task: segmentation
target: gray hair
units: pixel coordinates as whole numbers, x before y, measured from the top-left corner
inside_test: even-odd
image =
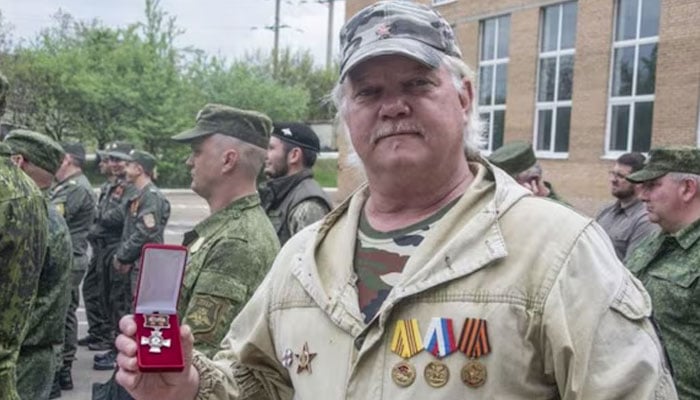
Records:
[[[235,147],[239,154],[239,165],[249,178],[256,179],[264,164],[267,153],[265,149],[233,137],[221,134],[217,134],[216,136],[222,152],[232,147]]]
[[[700,187],[700,175],[690,173],[678,172],[671,172],[667,174],[670,178],[676,182],[680,182],[684,180],[691,180],[695,181]]]
[[[465,78],[472,83],[472,92],[473,96],[468,113],[468,119],[463,131],[463,147],[465,154],[479,154],[479,148],[481,148],[484,141],[483,124],[479,117],[476,97],[475,72],[461,59],[453,56],[445,55],[442,60],[442,64],[446,67],[451,74],[454,87],[458,90],[463,90],[463,81]],[[330,97],[337,110],[336,117],[343,128],[349,148],[348,161],[351,166],[362,167],[362,163],[355,150],[349,137],[347,125],[342,116],[342,112],[346,105],[346,99],[345,86],[348,79],[342,81],[338,81],[331,92]]]

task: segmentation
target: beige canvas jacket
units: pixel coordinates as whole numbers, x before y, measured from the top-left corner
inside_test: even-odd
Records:
[[[201,374],[198,399],[396,400],[421,399],[677,399],[665,357],[650,320],[651,302],[645,290],[617,259],[609,241],[599,225],[556,202],[531,196],[500,170],[473,162],[477,182],[494,179],[496,184],[472,185],[459,202],[431,230],[407,262],[401,280],[387,297],[374,322],[366,327],[359,310],[352,263],[358,220],[368,190],[362,188],[324,220],[293,237],[281,251],[271,271],[246,308],[238,315],[213,362],[198,355],[193,362]],[[461,371],[470,359],[458,350],[440,359],[449,372],[447,383],[438,388],[430,386],[423,373],[430,362],[439,360],[425,350],[404,361],[414,368],[417,376],[410,386],[400,387],[392,377],[392,368],[403,359],[390,349],[397,320],[416,319],[423,336],[433,318],[452,318],[456,338],[466,318],[487,320],[490,353],[478,358],[488,374],[480,387],[470,387],[461,380]],[[301,358],[306,343],[311,360],[307,365]]]

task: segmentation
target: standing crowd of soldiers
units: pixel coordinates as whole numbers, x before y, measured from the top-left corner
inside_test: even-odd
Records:
[[[511,142],[482,159],[469,138],[477,132],[472,71],[462,60],[451,26],[433,9],[411,2],[380,1],[363,9],[341,29],[341,72],[333,93],[341,121],[368,181],[334,209],[311,172],[321,145],[308,125],[274,122],[260,112],[209,103],[197,115],[194,127],[171,138],[190,147],[191,189],[208,203],[211,214],[183,236],[189,253],[177,307],[185,366],[182,372],[144,372],[138,368],[136,326],[131,310],[142,245],[162,242],[171,205],[154,185],[156,157],[118,141],[99,152],[100,171],[108,177],[96,203],[81,169],[86,154],[79,143],[59,144],[39,133],[15,129],[0,145],[0,215],[3,264],[0,276],[0,399],[42,399],[72,386],[70,371],[77,344],[108,352],[96,355],[94,369],[117,369],[97,398],[174,399],[389,399],[432,398],[696,399],[700,397],[700,378],[696,368],[700,347],[700,149],[688,147],[654,148],[647,156],[633,152],[619,156],[608,176],[614,200],[591,219],[575,211],[547,181],[529,142]],[[88,336],[78,340],[75,315],[81,279],[89,325]],[[258,186],[260,170],[271,179]]]

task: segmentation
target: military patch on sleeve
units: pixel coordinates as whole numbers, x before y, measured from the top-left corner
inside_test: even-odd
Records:
[[[155,221],[155,217],[153,213],[150,213],[143,216],[143,221],[145,226],[150,229],[154,228],[156,224]]]
[[[194,335],[208,342],[212,340],[220,317],[220,312],[224,305],[222,303],[226,299],[203,295],[195,295],[191,302],[189,309],[185,317],[187,323],[191,328]]]
[[[59,214],[64,217],[65,217],[65,207],[64,203],[57,203],[59,204],[55,204],[55,208],[58,213]]]

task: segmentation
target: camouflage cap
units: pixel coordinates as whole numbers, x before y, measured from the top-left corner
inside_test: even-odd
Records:
[[[272,135],[284,141],[300,147],[308,149],[316,152],[320,152],[320,144],[319,139],[315,132],[307,125],[302,123],[297,123],[279,122],[274,124]]]
[[[671,172],[688,173],[700,175],[700,149],[693,147],[670,147],[668,148],[659,148],[650,150],[649,157],[647,161],[642,169],[627,176],[627,180],[633,183],[639,183],[656,179],[665,175]]]
[[[157,164],[157,160],[155,156],[150,153],[140,150],[134,149],[129,152],[127,161],[136,163],[140,165],[148,175],[152,174]]]
[[[65,153],[60,144],[48,136],[37,132],[26,130],[18,129],[10,132],[3,142],[10,147],[13,154],[20,154],[33,164],[54,175],[59,168],[64,160]]]
[[[531,144],[524,141],[515,141],[506,144],[495,151],[488,157],[489,161],[506,172],[511,176],[515,176],[535,165],[537,161]]]
[[[272,123],[269,117],[262,113],[255,111],[238,109],[233,107],[217,104],[207,104],[204,108],[199,111],[196,117],[195,127],[172,137],[173,140],[186,143],[216,133],[233,137],[265,149],[267,148],[272,127]]]
[[[66,154],[70,154],[74,158],[84,162],[85,159],[85,151],[84,147],[81,143],[77,142],[62,142],[61,145],[64,150]]]
[[[10,89],[9,83],[4,75],[0,72],[0,116],[2,116],[3,115],[5,110],[6,104],[7,93],[9,92],[9,87]]]
[[[461,52],[456,42],[454,33],[449,23],[436,11],[424,5],[405,1],[380,1],[363,9],[349,20],[340,31],[341,60],[340,67],[340,81],[343,81],[349,71],[360,63],[376,56],[395,54],[406,56],[433,68],[438,68],[445,54],[461,58]]]
[[[120,141],[116,141],[108,144],[105,149],[107,157],[109,157],[124,161],[128,161],[130,152],[134,147],[131,143]]]

